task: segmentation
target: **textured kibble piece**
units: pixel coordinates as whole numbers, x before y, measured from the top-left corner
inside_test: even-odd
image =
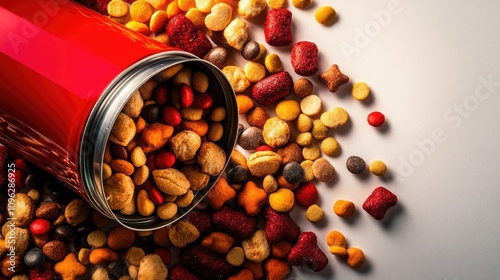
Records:
[[[248,238],[242,241],[242,247],[244,251],[246,259],[255,262],[261,262],[267,258],[270,254],[270,246],[266,238],[265,231],[261,229],[258,229]]]
[[[182,265],[178,264],[177,264],[170,268],[169,269],[169,275],[168,275],[170,280],[202,280],[202,278],[192,272]]]
[[[261,188],[253,181],[247,181],[242,191],[238,195],[237,200],[238,204],[244,208],[247,214],[252,216],[257,215],[260,211],[261,207],[267,202],[268,195],[265,190]]]
[[[177,196],[185,194],[189,188],[190,184],[184,174],[176,169],[172,168],[165,169],[161,169],[155,170],[152,173],[155,184],[161,191],[169,195]]]
[[[196,133],[192,131],[188,130],[184,130],[174,135],[170,140],[170,147],[176,158],[182,161],[187,161],[195,158],[199,148],[201,147],[201,140],[200,136]]]
[[[317,140],[322,140],[329,136],[330,130],[321,120],[317,119],[315,119],[312,124],[312,126],[311,133],[313,138]]]
[[[147,191],[143,189],[138,192],[137,197],[137,212],[142,216],[146,216],[144,217],[151,215],[155,210],[155,205],[154,203],[149,196]]]
[[[255,59],[256,59],[260,52],[260,48],[259,43],[253,40],[249,40],[245,45],[242,50],[241,53],[242,57],[247,60],[252,61]]]
[[[87,235],[87,243],[91,246],[97,248],[104,247],[106,244],[106,233],[100,230],[95,230]]]
[[[238,266],[242,265],[245,260],[245,252],[243,248],[241,247],[233,247],[227,252],[226,257],[226,261],[233,266]],[[244,270],[245,271],[247,272],[243,272],[253,279],[252,273],[249,269],[245,269],[240,271],[241,274]]]
[[[266,271],[267,275],[267,279],[287,279],[287,276],[290,274],[291,270],[290,265],[285,261],[273,258],[268,258],[264,263],[264,270]]]
[[[291,131],[288,123],[281,119],[276,117],[272,117],[267,120],[262,130],[262,135],[265,142],[267,144],[271,147],[276,147],[284,145],[288,142],[291,136]]]
[[[194,246],[189,246],[182,250],[179,257],[180,264],[186,267],[190,272],[194,272],[198,275],[203,275],[203,277],[199,279],[227,279],[230,275],[234,275],[237,271],[235,267],[231,266],[223,257],[214,254],[200,245],[192,245]],[[188,279],[183,274],[182,280]]]
[[[257,151],[249,156],[247,162],[250,173],[254,176],[259,177],[264,177],[267,175],[271,175],[276,173],[279,169],[281,165],[281,157],[276,153],[272,151]]]
[[[325,84],[326,84],[330,92],[336,92],[339,88],[341,85],[345,84],[349,81],[349,77],[341,72],[337,64],[333,64],[328,70],[324,72],[319,76],[319,80]]]
[[[224,37],[229,45],[240,52],[249,39],[248,24],[243,20],[238,18],[234,18],[226,27],[223,32]]]
[[[304,171],[298,162],[289,162],[283,167],[282,174],[284,178],[287,182],[291,184],[295,184],[301,182],[304,176]]]
[[[312,270],[316,272],[323,270],[328,264],[328,259],[322,250],[318,247],[317,243],[317,239],[316,235],[312,232],[302,232],[295,246],[291,250],[287,258],[288,263],[293,266],[299,266],[303,264],[310,268]]]
[[[202,58],[212,63],[220,69],[223,69],[227,64],[227,62],[229,55],[228,51],[224,48],[220,46],[217,46],[213,48]]]
[[[209,175],[201,171],[201,168],[197,165],[185,165],[187,166],[183,166],[180,170],[186,177],[190,183],[190,189],[194,191],[198,191],[203,189],[207,186],[210,179]]]
[[[110,248],[114,250],[121,250],[128,249],[134,243],[135,239],[135,232],[127,228],[120,226],[118,226],[109,231],[107,239],[107,243]]]
[[[214,185],[211,190],[207,194],[207,199],[209,200],[210,206],[214,209],[220,209],[228,201],[236,197],[236,193],[234,189],[230,186],[225,178],[221,177]]]
[[[297,8],[301,9],[305,9],[306,8],[311,4],[311,0],[292,0],[292,5]]]
[[[354,174],[358,174],[362,173],[365,169],[366,168],[366,164],[364,160],[361,157],[357,156],[350,156],[346,161],[346,166],[349,172],[353,173]]]
[[[211,142],[203,142],[198,152],[197,161],[201,165],[201,170],[205,173],[212,176],[216,176],[220,174],[224,168],[226,161],[226,155],[224,150],[216,144]]]
[[[292,99],[284,99],[277,103],[275,110],[278,118],[279,118],[285,121],[292,121],[298,118],[299,115],[301,111],[299,103],[296,100]]]
[[[277,54],[273,53],[271,53],[266,56],[264,60],[264,64],[266,68],[269,72],[273,74],[283,71],[283,65],[280,58]]]
[[[374,111],[368,115],[367,120],[370,125],[374,127],[378,127],[384,124],[385,120],[385,116],[381,113],[377,111]]]
[[[161,148],[166,144],[173,134],[174,130],[172,126],[156,122],[146,127],[142,133],[142,140],[144,140],[144,145],[142,148],[145,153],[149,153],[150,152],[155,151]]]
[[[352,247],[347,249],[347,259],[346,261],[348,265],[352,268],[356,269],[362,267],[365,262],[365,256],[362,250],[358,248]]]
[[[255,107],[251,109],[247,112],[246,117],[247,123],[252,126],[259,127],[257,128],[262,128],[269,117],[269,116],[265,109],[260,106],[253,106]]]
[[[297,119],[296,123],[296,127],[299,132],[304,133],[308,132],[312,129],[313,125],[313,120],[308,116],[302,113],[301,113]]]
[[[226,77],[231,85],[233,89],[236,93],[240,93],[244,91],[250,86],[251,82],[246,78],[245,73],[243,69],[237,66],[224,66],[226,67],[222,68],[222,72]]]
[[[321,115],[320,119],[321,121],[326,127],[334,129],[338,128],[346,124],[349,118],[347,111],[341,107],[336,107],[331,110],[332,111],[325,112]]]
[[[228,25],[231,20],[232,16],[232,9],[228,4],[224,3],[219,3],[212,6],[210,13],[205,17],[205,26],[209,29],[213,31],[222,31]]]
[[[300,163],[304,160],[303,159],[301,152],[302,148],[296,143],[291,141],[289,142],[283,146],[279,147],[277,151],[278,155],[281,157],[282,161],[282,165],[286,165],[291,162]]]
[[[128,28],[145,36],[149,36],[151,32],[150,31],[148,25],[147,25],[144,23],[132,20],[128,22],[124,25]]]
[[[91,207],[84,199],[75,198],[70,201],[66,206],[64,212],[64,216],[67,223],[72,226],[76,226],[85,222],[89,216]],[[131,191],[128,190],[129,186],[124,192]],[[124,193],[122,195],[127,195],[130,193]],[[130,180],[127,184],[131,184]]]
[[[211,221],[216,227],[229,234],[237,239],[243,239],[248,238],[252,234],[253,230],[257,223],[257,217],[253,216],[249,216],[242,210],[234,208],[227,206],[225,206],[213,213],[211,217]]]
[[[302,155],[305,160],[310,160],[315,161],[320,158],[321,154],[320,148],[318,146],[315,142],[312,142],[308,145],[303,147],[302,151]]]
[[[54,271],[58,274],[64,279],[71,280],[75,280],[82,276],[86,274],[87,268],[82,264],[78,261],[77,256],[73,253],[69,253],[63,260],[55,264]]]
[[[164,31],[168,21],[168,17],[166,12],[162,10],[159,10],[155,12],[151,15],[149,26],[151,32],[156,34]]]
[[[153,7],[146,1],[142,0],[138,0],[133,3],[130,7],[130,15],[132,19],[138,22],[144,23],[148,21],[153,13]]]
[[[318,69],[318,64],[317,60],[318,48],[315,43],[307,41],[301,41],[295,43],[292,48],[291,55],[291,64],[295,72],[296,73],[303,76],[311,76],[317,73]]]
[[[176,46],[185,50],[199,57],[203,57],[210,50],[212,46],[210,42],[203,32],[196,27],[184,14],[179,14],[170,19],[167,25],[166,30],[166,34],[170,39]]]
[[[269,204],[273,210],[280,212],[287,212],[291,211],[294,205],[295,201],[294,194],[291,190],[284,188],[280,188],[275,192],[269,195]]]
[[[129,8],[127,4],[124,1],[120,0],[113,0],[108,3],[107,8],[108,14],[113,17],[121,17],[125,16],[128,12]]]
[[[346,240],[344,236],[341,232],[333,230],[328,233],[326,237],[326,242],[329,247],[330,247],[329,252],[334,255],[346,255],[347,251],[346,250]]]
[[[148,279],[166,279],[168,275],[168,270],[166,266],[163,262],[159,255],[153,254],[147,254],[141,261],[139,267],[137,280]]]
[[[234,238],[227,234],[222,232],[212,232],[202,238],[201,243],[202,246],[208,249],[217,254],[223,254],[227,253],[233,244],[234,242]]]
[[[237,11],[239,15],[246,19],[250,19],[255,17],[265,10],[267,7],[267,1],[265,0],[241,0],[239,1],[238,2]]]
[[[51,240],[53,241],[49,241],[43,245],[42,250],[46,257],[51,260],[54,261],[60,261],[64,259],[68,251],[67,245],[61,241],[57,240]],[[18,245],[20,244],[15,243]]]
[[[375,160],[371,162],[369,166],[369,169],[371,173],[377,176],[384,176],[387,171],[387,167],[385,163],[379,160]]]
[[[123,113],[119,113],[119,114],[112,128],[110,133],[109,140],[114,143],[123,146],[127,146],[134,137],[136,133],[136,129],[135,124],[133,119]]]
[[[187,12],[189,9],[197,7],[196,6],[195,0],[179,0],[178,3],[179,9],[184,12]]]
[[[293,91],[296,96],[300,98],[303,98],[313,93],[314,86],[312,82],[309,79],[305,78],[300,78],[296,80],[295,81],[293,87]]]
[[[266,68],[261,64],[256,62],[250,61],[245,64],[244,69],[245,75],[249,81],[255,83],[265,78],[266,74]]]
[[[339,216],[345,218],[347,218],[353,215],[355,211],[355,206],[353,202],[345,200],[337,200],[334,205],[333,208],[334,213]]]
[[[200,236],[198,229],[192,224],[186,220],[179,220],[170,227],[169,232],[169,238],[174,246],[181,248],[185,247],[188,244],[195,241]]]
[[[252,107],[253,109],[254,104],[253,100],[247,95],[243,94],[237,94],[236,97],[236,99],[238,107],[238,113],[241,114],[246,114]]]
[[[354,84],[352,90],[352,95],[354,99],[361,101],[365,100],[369,96],[370,92],[370,88],[368,86],[365,82],[358,82]]]
[[[318,95],[309,95],[305,97],[300,101],[300,108],[302,113],[308,116],[313,117],[317,115],[321,112],[322,108],[322,102]]]
[[[309,206],[306,211],[305,216],[309,222],[315,223],[318,222],[322,220],[324,216],[324,211],[316,204],[312,204],[314,205]]]
[[[266,175],[263,180],[263,189],[269,194],[274,192],[278,189],[278,185],[276,179],[271,175]]]
[[[382,220],[385,215],[386,211],[397,204],[397,196],[395,195],[387,189],[381,186],[380,186],[375,189],[372,193],[365,201],[362,206],[364,210],[377,220]]]
[[[195,26],[201,30],[203,30],[205,27],[205,22],[207,14],[205,13],[203,13],[196,8],[190,8],[185,14],[186,17],[192,22],[193,22]]]
[[[275,74],[271,75],[255,84],[252,89],[252,95],[255,101],[259,104],[263,106],[269,105],[286,97],[291,93],[293,86],[293,82],[292,78],[288,72],[283,71]]]
[[[215,5],[215,1],[213,0],[195,0],[195,3],[196,7],[200,12],[205,13],[209,13],[213,5]]]
[[[314,177],[323,182],[328,182],[332,180],[335,176],[335,169],[328,160],[323,158],[318,158],[320,159],[315,160],[313,164],[313,171]]]
[[[315,18],[318,23],[325,25],[332,25],[336,18],[336,11],[330,6],[320,6],[315,12]]]
[[[272,46],[286,46],[291,44],[293,38],[292,33],[291,27],[292,17],[292,13],[286,9],[281,8],[279,9],[272,9],[267,12],[265,21],[264,26],[264,31],[265,39],[268,44]]]
[[[320,147],[323,153],[327,155],[328,156],[334,156],[339,152],[340,148],[340,146],[338,142],[332,137],[327,137],[321,141]]]
[[[312,183],[303,183],[298,186],[298,187],[294,192],[295,196],[295,200],[301,205],[307,207],[309,207],[316,203],[319,197],[318,192],[314,184]]]
[[[267,1],[269,2],[268,4],[271,9],[285,8],[287,5],[287,1],[285,0],[271,0]]]

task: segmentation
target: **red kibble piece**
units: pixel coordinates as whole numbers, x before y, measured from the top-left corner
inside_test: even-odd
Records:
[[[377,127],[381,126],[385,121],[385,116],[381,113],[377,111],[373,111],[375,112],[370,113],[367,118],[368,123],[372,126]]]
[[[201,30],[196,27],[184,14],[178,14],[171,18],[168,23],[166,29],[166,33],[171,42],[176,46],[201,58],[210,51],[212,47],[211,43]]]
[[[180,105],[187,108],[191,106],[193,102],[194,98],[194,94],[192,88],[188,85],[184,83],[182,83],[179,87],[179,97]]]
[[[6,147],[1,145],[0,146],[0,188],[7,182],[7,178],[8,164],[10,163],[11,159]]]
[[[265,210],[266,222],[265,230],[265,234],[266,238],[270,244],[273,244],[280,241],[288,241],[292,243],[295,243],[300,233],[300,228],[291,217],[288,213],[284,213],[278,212],[268,206]]]
[[[19,169],[29,173],[30,172],[30,168],[28,162],[21,158],[18,158],[14,160],[14,163],[16,167],[16,170]]]
[[[363,209],[373,217],[377,220],[383,219],[387,210],[397,204],[397,196],[385,188],[379,185],[366,200],[363,204]]]
[[[318,247],[317,243],[317,239],[316,235],[312,232],[302,232],[299,237],[297,242],[288,255],[287,258],[288,263],[293,266],[299,266],[304,264],[312,270],[316,272],[323,270],[328,264],[328,259],[322,250]]]
[[[162,105],[166,104],[168,101],[168,88],[166,85],[162,84],[155,89],[154,96],[154,98],[157,104]]]
[[[51,224],[48,220],[39,218],[34,220],[30,223],[30,232],[35,235],[42,235],[48,232],[51,228]]]
[[[293,79],[287,71],[283,71],[269,76],[263,79],[255,84],[252,89],[252,96],[257,103],[263,106],[269,105],[288,96],[292,92],[293,88]]]
[[[244,210],[233,208],[228,206],[224,206],[212,214],[211,219],[212,224],[216,226],[226,233],[229,234],[238,239],[245,239],[251,236],[255,227],[257,223],[257,217],[253,216],[248,216]]]
[[[260,145],[262,146],[258,146],[255,150],[256,152],[259,151],[272,151],[272,148],[270,146],[266,145]]]
[[[291,24],[292,20],[292,14],[289,10],[282,8],[277,9],[272,9],[267,12],[264,25],[264,31],[265,39],[268,44],[272,46],[286,46],[292,43],[292,37]]]
[[[151,185],[151,186],[147,188],[148,193],[149,197],[154,204],[158,206],[164,203],[164,199],[162,193],[155,187]]]
[[[192,106],[195,108],[199,109],[203,109],[203,110],[207,109],[211,107],[213,102],[213,99],[211,95],[207,93],[200,93],[195,96]]]
[[[235,273],[237,268],[232,266],[223,258],[212,253],[207,249],[198,244],[184,248],[181,252],[179,258],[181,264],[185,266],[190,271],[200,275],[203,275],[204,279],[227,279],[227,277]]]
[[[302,41],[294,44],[292,48],[291,55],[291,63],[294,70],[297,74],[304,76],[311,76],[317,73],[318,69],[318,65],[317,60],[318,49],[315,43],[306,41]]]
[[[61,279],[59,275],[54,271],[54,263],[47,261],[45,261],[41,266],[36,268],[32,269],[29,270],[29,279],[32,280],[38,280],[57,279]]]
[[[166,247],[161,247],[156,249],[155,248],[154,254],[158,255],[166,266],[167,266],[170,264],[171,260],[171,255],[169,249]]]
[[[202,235],[203,235],[209,231],[211,227],[211,223],[210,216],[208,213],[204,212],[193,211],[188,214],[187,219],[187,220],[195,226],[198,230],[201,236]]]
[[[162,119],[165,124],[173,126],[176,126],[180,124],[182,119],[180,113],[178,109],[170,105],[166,105],[161,111]]]
[[[157,169],[155,163],[155,161],[156,153],[152,152],[147,155],[147,159],[146,164],[150,171],[151,172]]]
[[[14,184],[16,188],[21,188],[25,186],[25,181],[27,176],[27,172],[21,169],[17,169],[17,165],[16,168],[14,172],[14,180],[15,178]]]
[[[194,274],[189,270],[185,267],[179,264],[178,264],[169,269],[169,279],[172,280],[202,280],[202,278]]]
[[[298,187],[294,192],[295,196],[295,201],[301,205],[307,207],[308,207],[316,203],[318,199],[318,193],[316,188],[314,184],[312,183],[301,183]]]
[[[175,164],[176,160],[175,156],[172,152],[168,151],[161,151],[157,153],[155,157],[155,166],[159,169],[164,169],[172,167]]]

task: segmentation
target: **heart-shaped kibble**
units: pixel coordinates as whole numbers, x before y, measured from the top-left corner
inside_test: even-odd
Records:
[[[222,3],[218,3],[211,8],[211,13],[206,16],[205,20],[205,24],[208,29],[214,31],[222,31],[228,25],[231,20],[232,16],[232,12],[231,8],[228,4]]]

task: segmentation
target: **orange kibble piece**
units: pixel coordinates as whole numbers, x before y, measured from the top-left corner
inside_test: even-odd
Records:
[[[238,109],[238,113],[241,114],[245,114],[251,109],[254,107],[254,103],[252,99],[248,95],[242,94],[238,94],[237,96],[236,94],[236,98]]]
[[[130,7],[130,14],[131,18],[135,21],[144,23],[148,21],[151,17],[154,11],[153,7],[147,2],[143,0],[138,0],[133,3]]]
[[[213,209],[220,209],[224,204],[227,201],[234,198],[236,194],[235,190],[230,186],[225,178],[221,177],[215,184],[211,190],[206,196],[208,198],[210,205]]]
[[[267,274],[267,279],[286,279],[288,274],[292,271],[291,270],[290,265],[285,261],[272,258],[266,260],[264,264],[264,268]]]
[[[268,196],[267,192],[263,189],[259,187],[256,183],[252,181],[248,181],[245,185],[242,191],[238,195],[238,199],[237,197],[238,204],[244,208],[248,215],[257,215],[259,212],[261,207],[266,203]]]
[[[201,242],[201,245],[215,253],[220,254],[224,254],[228,252],[232,245],[234,241],[234,238],[227,234],[222,232],[212,232],[203,238]]]
[[[344,236],[341,232],[337,231],[333,231],[329,232],[326,237],[326,242],[327,244],[330,248],[330,253],[336,255],[346,255],[346,240]]]
[[[365,256],[362,250],[358,248],[352,247],[348,249],[347,250],[347,264],[352,268],[356,268],[354,269],[361,267],[365,262]]]
[[[192,8],[196,8],[196,5],[195,0],[178,0],[178,5],[181,11],[186,12],[190,9]]]
[[[281,259],[286,259],[290,251],[293,246],[294,245],[287,241],[280,241],[276,243],[274,243],[271,247],[271,255],[276,258]]]
[[[174,0],[168,4],[166,12],[169,20],[176,15],[182,13],[182,10],[179,8],[178,3],[178,2]]]
[[[351,201],[341,200],[337,200],[334,205],[333,208],[334,213],[339,216],[345,218],[347,218],[354,214],[355,210],[355,205]]]

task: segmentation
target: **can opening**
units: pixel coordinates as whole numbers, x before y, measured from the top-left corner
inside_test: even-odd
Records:
[[[188,53],[180,51],[176,52],[171,51],[159,53],[141,60],[127,69],[108,86],[99,99],[91,112],[83,133],[80,150],[87,152],[81,154],[79,165],[83,187],[92,206],[105,215],[118,221],[121,225],[134,230],[151,230],[167,226],[178,220],[190,211],[203,199],[222,173],[216,176],[210,176],[209,183],[204,189],[195,192],[192,202],[186,207],[179,207],[177,213],[173,218],[166,220],[159,218],[155,212],[149,216],[142,216],[138,214],[124,215],[111,209],[108,203],[104,189],[102,169],[106,144],[115,121],[132,94],[137,90],[147,81],[155,76],[163,70],[176,65],[182,64],[195,70],[205,72],[209,79],[209,87],[207,91],[212,94],[213,106],[222,106],[226,108],[226,118],[221,124],[223,128],[223,136],[217,143],[224,151],[226,155],[225,169],[229,161],[230,155],[236,143],[238,126],[238,111],[234,91],[223,73],[214,65]]]

